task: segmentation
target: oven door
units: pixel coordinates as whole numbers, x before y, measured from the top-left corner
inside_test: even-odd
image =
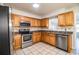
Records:
[[[23,34],[22,37],[22,43],[32,40],[32,35],[30,34]]]
[[[32,38],[31,40],[32,34],[25,34],[23,35],[22,36],[22,48],[24,48],[28,47],[32,45]]]

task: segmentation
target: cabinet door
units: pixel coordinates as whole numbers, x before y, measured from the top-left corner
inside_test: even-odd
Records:
[[[13,20],[12,18],[13,22],[13,26],[19,26],[20,21],[20,17],[17,15],[12,15]]]
[[[56,41],[56,37],[55,33],[51,32],[49,34],[49,44],[54,45],[55,47]]]
[[[41,19],[40,22],[41,22],[40,26],[43,27],[48,27],[48,22],[49,24],[48,20],[49,22],[48,18],[44,18],[46,19]]]
[[[48,43],[49,43],[49,37],[48,32],[42,32],[41,37],[42,37],[42,41]]]
[[[31,26],[34,26],[34,22],[35,23],[33,19],[31,19]]]
[[[40,27],[40,20],[38,18],[37,22],[37,26]]]
[[[45,36],[44,41],[48,43],[49,43],[49,37],[48,32],[45,32]]]
[[[70,12],[65,14],[66,20],[66,26],[73,26],[74,24],[74,19],[73,12]]]
[[[47,28],[49,25],[49,19],[47,18],[45,19],[46,23],[45,21],[46,25]]]
[[[32,22],[32,26],[37,27],[41,26],[40,25],[40,20],[38,19],[32,19],[31,24]]]
[[[14,43],[13,41],[14,47],[14,49],[18,49],[21,48],[21,35],[17,34],[14,36]]]
[[[36,35],[37,42],[40,42],[41,40],[41,32],[37,32]]]
[[[45,42],[44,41],[45,37],[46,37],[44,32],[41,32],[41,41]]]
[[[37,27],[38,27],[38,20],[35,19],[34,22],[34,26]]]
[[[72,50],[72,36],[70,34],[68,37],[68,52],[70,53]]]
[[[60,14],[59,16],[58,14],[58,25],[61,26],[65,26],[65,15],[64,14]]]
[[[42,41],[41,40],[41,32],[33,32],[32,37],[33,44],[34,43]]]
[[[33,19],[31,19],[31,26],[35,27],[36,25],[37,27],[37,20]]]
[[[28,17],[23,18],[26,20],[24,21],[31,23],[31,19],[32,18]]]
[[[49,41],[50,44],[55,46],[56,42],[55,39],[56,41],[55,37],[56,38],[55,36],[50,36],[49,40],[50,42]]]

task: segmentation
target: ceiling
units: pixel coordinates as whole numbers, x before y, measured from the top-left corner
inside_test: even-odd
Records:
[[[43,16],[49,14],[55,10],[66,7],[71,7],[75,5],[74,3],[39,3],[40,7],[38,8],[34,8],[32,7],[33,3],[5,3],[4,5],[10,6],[10,7],[14,8],[25,11],[35,14],[39,16]]]

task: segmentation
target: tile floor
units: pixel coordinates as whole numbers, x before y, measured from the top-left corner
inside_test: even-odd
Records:
[[[62,50],[56,48],[50,45],[40,42],[38,43],[37,43],[29,47],[22,49],[16,50],[14,54],[15,55],[71,55],[73,53],[68,53]]]

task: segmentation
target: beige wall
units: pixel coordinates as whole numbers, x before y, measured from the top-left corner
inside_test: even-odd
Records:
[[[11,13],[12,13],[25,16],[36,18],[41,19],[41,17],[37,15],[27,12],[22,11],[17,9],[11,8]]]

